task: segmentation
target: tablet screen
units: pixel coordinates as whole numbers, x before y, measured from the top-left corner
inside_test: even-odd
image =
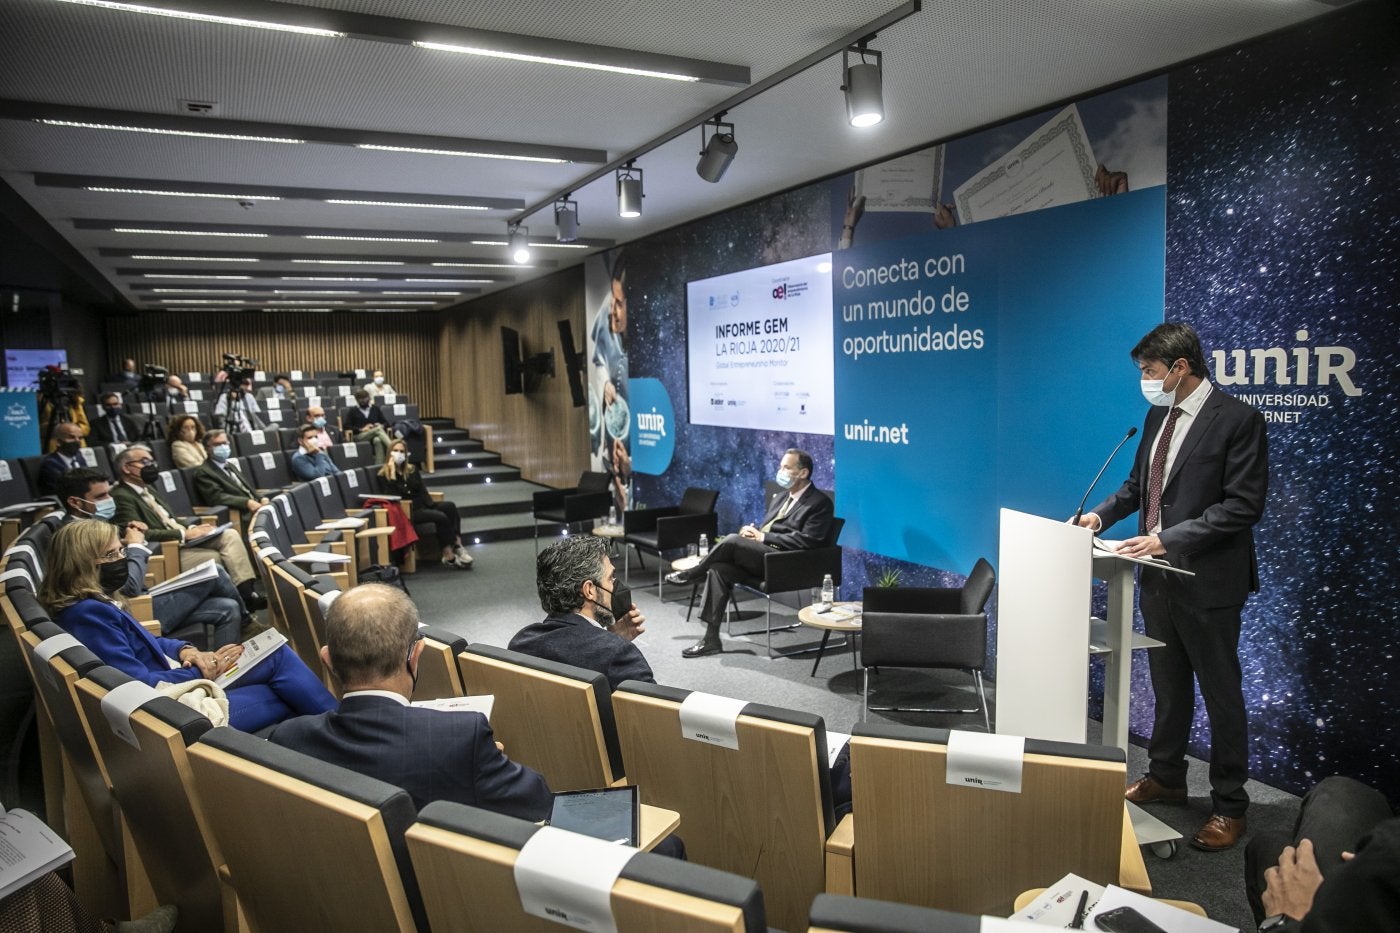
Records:
[[[636,784],[619,787],[555,793],[549,822],[551,826],[601,839],[613,843],[637,846],[639,834],[639,801]]]

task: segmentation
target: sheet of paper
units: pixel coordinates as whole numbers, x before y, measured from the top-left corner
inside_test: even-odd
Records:
[[[850,742],[851,734],[837,732],[827,729],[826,734],[828,766],[834,766],[837,758],[842,750]]]
[[[359,458],[359,451],[355,442],[346,442],[341,445],[344,455],[348,458]]]
[[[328,497],[332,495],[329,477],[316,477],[315,483],[320,490],[320,494],[324,497]]]
[[[518,852],[513,873],[522,908],[526,913],[568,926],[600,933],[615,933],[617,928],[611,910],[610,895],[618,876],[638,850],[547,826],[539,828]]]
[[[13,477],[8,461],[0,460],[0,481],[7,482],[11,481]]]
[[[213,530],[196,538],[190,538],[180,544],[180,548],[193,548],[202,547],[211,544],[217,540],[219,536],[232,527],[232,523],[224,523],[224,524],[213,526]]]
[[[1135,893],[1111,884],[1089,911],[1089,918],[1084,925],[1087,930],[1097,929],[1093,918],[1119,907],[1130,907],[1169,933],[1236,933],[1236,928],[1185,911],[1158,900]]]
[[[264,430],[254,430],[250,432],[250,436],[254,444],[261,446],[266,442],[266,436]]]
[[[944,155],[944,147],[939,145],[859,170],[856,174],[857,195],[866,197],[865,212],[932,212],[941,193]]]
[[[476,696],[441,698],[431,700],[413,701],[410,706],[450,712],[479,712],[489,720],[494,704],[494,695],[478,695]]]
[[[347,485],[353,489],[359,488],[359,478],[357,472],[353,471],[347,471],[343,474],[346,478]]]
[[[946,783],[952,785],[1015,793],[1021,792],[1025,737],[951,730],[947,747]]]
[[[338,529],[347,530],[351,530],[360,528],[367,524],[366,520],[352,517],[346,517],[321,523],[316,526],[316,530],[333,530]]]
[[[749,701],[735,699],[696,691],[691,693],[682,701],[679,711],[680,724],[683,737],[735,750],[739,748],[737,733],[737,719]]]
[[[288,560],[295,563],[302,564],[322,563],[329,564],[336,564],[349,563],[351,559],[348,555],[331,552],[313,550],[290,556]]]
[[[1076,106],[1071,104],[990,165],[974,175],[953,192],[960,219],[964,224],[1083,201],[1098,196],[1094,180],[1097,163]]]
[[[275,467],[275,459],[272,453],[268,452],[264,452],[260,454],[260,458],[263,468],[270,470]]]
[[[1047,887],[1037,899],[1022,910],[1011,915],[1011,919],[1018,919],[1033,922],[1038,925],[1065,928],[1072,922],[1081,894],[1088,890],[1087,904],[1092,907],[1102,896],[1106,889],[1071,872],[1054,884]]]
[[[242,643],[244,650],[233,667],[221,674],[213,683],[224,688],[235,682],[247,672],[287,642],[285,635],[275,629],[269,629]]]

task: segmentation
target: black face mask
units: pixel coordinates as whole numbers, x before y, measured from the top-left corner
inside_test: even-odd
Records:
[[[630,588],[619,582],[610,595],[610,603],[607,609],[614,621],[621,618],[633,609],[633,602],[630,592]],[[606,592],[602,587],[595,584],[598,589]],[[600,606],[595,599],[595,604]]]
[[[142,467],[140,474],[141,481],[147,485],[153,485],[158,481],[161,471],[157,465],[152,464]]]
[[[128,568],[129,558],[125,557],[114,561],[98,564],[99,576],[99,585],[104,593],[114,593],[126,585],[128,578]]]
[[[106,409],[107,416],[113,418],[117,417],[121,414],[123,409],[119,404],[115,406],[107,406]]]
[[[81,446],[80,441],[65,441],[56,445],[56,450],[65,456],[72,457],[77,454]]]

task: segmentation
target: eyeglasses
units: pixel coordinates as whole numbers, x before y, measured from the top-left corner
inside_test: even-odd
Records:
[[[414,651],[418,643],[425,639],[425,634],[420,630],[415,633],[414,637],[411,641],[406,656],[406,661],[411,661],[413,656]]]
[[[98,563],[108,563],[123,559],[128,555],[125,547],[120,547],[105,552],[99,556]]]

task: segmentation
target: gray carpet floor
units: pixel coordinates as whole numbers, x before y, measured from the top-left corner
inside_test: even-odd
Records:
[[[820,714],[829,729],[848,733],[861,716],[860,675],[854,670],[850,649],[829,650],[812,677],[813,655],[768,660],[761,644],[726,637],[724,654],[693,660],[681,658],[680,650],[696,641],[704,630],[696,615],[686,621],[689,587],[666,586],[662,599],[657,596],[655,560],[648,558],[645,571],[638,568],[634,552],[630,580],[636,604],[646,616],[646,632],[636,641],[660,683]],[[469,641],[504,647],[517,630],[542,618],[534,583],[534,543],[528,540],[487,543],[471,549],[476,565],[466,572],[420,561],[420,571],[406,580],[424,621],[463,635]],[[1176,857],[1161,860],[1148,852],[1145,857],[1155,896],[1188,900],[1201,904],[1213,919],[1248,930],[1254,929],[1243,891],[1243,845],[1222,854],[1195,851],[1183,840]],[[906,696],[919,705],[968,708],[976,705],[970,678],[958,672],[886,671],[872,681],[879,704]],[[1209,816],[1210,806],[1206,763],[1191,760],[1190,799],[1185,806],[1153,807],[1153,813],[1188,837]],[[1250,829],[1290,828],[1297,815],[1298,797],[1251,781]],[[982,729],[981,715],[884,714],[871,712],[870,720],[949,728]],[[774,634],[774,649],[787,650],[816,643],[820,637],[809,628]],[[1129,776],[1135,778],[1146,770],[1146,750],[1133,746],[1129,752]],[[753,602],[755,616],[742,626],[761,629],[763,620],[758,601]],[[795,622],[795,608],[775,608],[775,626],[781,613]],[[1102,734],[1099,722],[1088,722],[1090,742]]]

